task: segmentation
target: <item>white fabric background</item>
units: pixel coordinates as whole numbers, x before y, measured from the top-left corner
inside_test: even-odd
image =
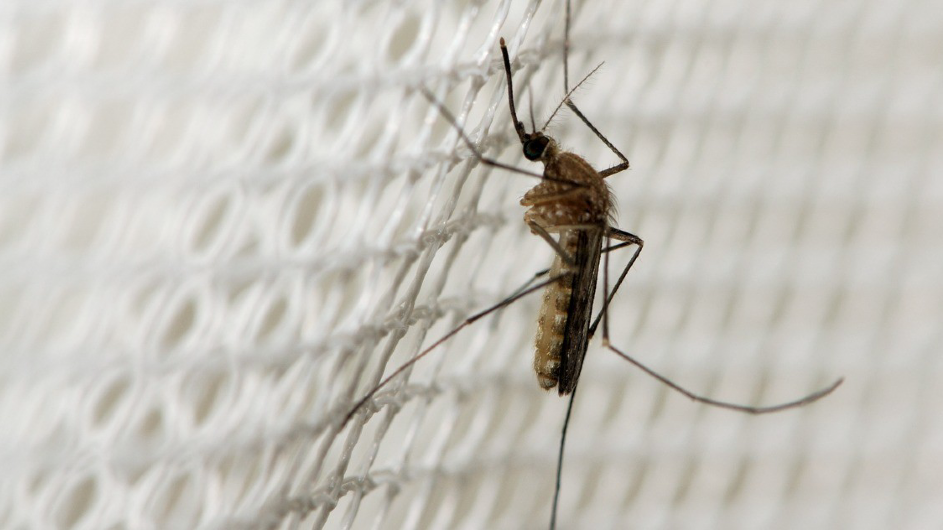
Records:
[[[476,166],[416,87],[421,82],[444,98],[490,155],[524,167],[508,117],[497,38],[510,43],[522,113],[545,120],[562,95],[560,2],[140,1],[10,1],[0,9],[0,528],[546,528],[564,400],[538,390],[530,365],[538,295],[473,326],[418,365],[409,380],[380,392],[372,413],[338,431],[343,413],[378,379],[472,312],[498,301],[550,261],[551,251],[524,228],[518,201],[532,180]],[[943,414],[939,413],[943,308],[943,12],[936,1],[577,1],[570,58],[571,84],[603,60],[605,66],[574,96],[583,111],[632,161],[632,170],[610,178],[620,204],[619,226],[643,237],[648,245],[612,307],[613,343],[694,391],[735,402],[768,403],[793,399],[844,375],[846,384],[826,400],[801,410],[757,418],[692,404],[593,344],[587,358],[566,457],[561,516],[562,528],[874,529],[938,527],[943,519]],[[617,161],[575,117],[564,111],[550,128],[557,139],[601,168]]]

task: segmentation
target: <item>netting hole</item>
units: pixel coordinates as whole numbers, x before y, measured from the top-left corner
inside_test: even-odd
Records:
[[[325,60],[329,60],[336,41],[334,31],[341,26],[336,23],[339,17],[327,17],[321,10],[315,9],[310,11],[300,25],[298,32],[299,37],[294,44],[286,53],[286,61],[288,69],[292,71],[308,70],[312,71],[318,69]]]
[[[208,258],[216,256],[228,245],[236,220],[242,203],[241,196],[237,190],[221,190],[214,193],[210,193],[208,197],[194,207],[196,214],[191,226],[189,250],[198,255]]]
[[[68,528],[77,526],[95,507],[99,494],[99,490],[96,478],[92,476],[86,476],[71,485],[69,489],[58,501],[54,509],[54,518],[59,528]]]
[[[268,455],[261,452],[248,455],[243,454],[238,457],[231,466],[226,466],[226,474],[231,479],[225,483],[231,490],[233,502],[238,503],[243,501],[249,503],[254,502],[265,495],[269,477],[266,473],[268,469]],[[239,477],[240,480],[232,477]]]
[[[315,108],[322,107],[327,108],[327,113],[324,119],[324,123],[323,130],[340,131],[345,128],[352,115],[351,111],[357,100],[359,93],[353,90],[347,90],[340,94],[334,95],[329,102],[319,101],[324,95],[318,94],[315,96],[320,99],[314,102]]]
[[[149,508],[151,520],[166,522],[167,528],[190,528],[195,526],[199,519],[202,501],[200,493],[201,489],[196,486],[194,478],[189,474],[180,473],[172,479],[161,481],[155,488]]]
[[[166,424],[164,416],[162,412],[159,408],[152,408],[140,417],[139,423],[135,426],[132,432],[132,444],[137,443],[151,447],[157,445],[165,433]]]
[[[189,298],[178,303],[178,306],[171,310],[172,314],[167,318],[162,331],[159,335],[158,346],[161,351],[169,351],[174,349],[184,342],[186,338],[192,331],[196,325],[198,309],[196,300]]]
[[[194,136],[190,142],[196,150],[202,151],[226,163],[241,166],[260,163],[255,158],[260,152],[264,154],[265,144],[271,140],[272,132],[276,119],[276,109],[271,103],[270,95],[262,93],[236,94],[229,97],[223,97],[195,112],[205,112],[204,119],[198,119],[191,122],[196,126],[191,129]],[[207,194],[205,189],[197,191]],[[216,122],[215,126],[209,124]]]
[[[181,387],[182,403],[192,404],[191,417],[193,424],[198,427],[211,425],[212,419],[217,413],[227,410],[226,404],[230,401],[234,388],[234,383],[228,372],[221,371],[217,372],[198,372],[184,379]]]
[[[341,270],[323,276],[314,288],[315,292],[324,293],[324,299],[333,304],[333,313],[326,311],[318,311],[318,314],[330,315],[330,323],[334,326],[341,328],[345,326],[350,318],[354,316],[354,312],[359,298],[348,294],[354,292],[360,292],[366,285],[367,278],[365,278],[366,271],[357,271]]]
[[[350,145],[352,148],[351,156],[355,159],[360,159],[364,160],[376,158],[377,154],[382,153],[385,144],[383,136],[384,132],[380,127],[375,128],[369,128],[359,132],[359,137],[355,138],[351,138]],[[398,119],[391,120],[388,116],[384,121],[398,121]]]
[[[419,29],[421,25],[421,18],[414,13],[409,13],[390,34],[386,47],[386,55],[388,60],[393,63],[397,63],[417,44],[419,35]]]
[[[266,164],[273,165],[285,162],[290,159],[297,134],[295,127],[289,122],[290,118],[284,116],[281,122],[272,126],[275,130],[271,132],[270,137],[265,143],[264,150],[262,154]]]
[[[123,401],[130,395],[131,383],[124,374],[102,384],[97,385],[98,388],[97,395],[92,397],[91,417],[91,423],[95,426],[103,427],[114,419]]]
[[[330,229],[330,223],[325,221],[334,217],[332,203],[324,201],[326,196],[324,186],[318,184],[314,184],[307,187],[292,200],[288,210],[288,215],[291,223],[290,238],[290,246],[299,248],[307,240],[314,242],[321,240],[320,236],[323,230]]]
[[[289,302],[282,296],[268,299],[264,302],[264,306],[258,309],[257,325],[254,334],[258,343],[264,343],[280,336],[279,332],[289,324],[289,319],[287,318],[289,311]]]

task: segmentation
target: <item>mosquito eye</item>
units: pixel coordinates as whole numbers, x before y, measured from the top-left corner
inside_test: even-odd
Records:
[[[543,136],[538,136],[538,137],[525,142],[523,149],[524,154],[527,159],[533,161],[539,160],[543,154],[549,142],[547,138]]]

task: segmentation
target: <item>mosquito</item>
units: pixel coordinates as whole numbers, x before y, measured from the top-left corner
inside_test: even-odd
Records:
[[[605,179],[629,168],[629,161],[586,117],[571,100],[571,96],[599,67],[583,78],[573,89],[569,89],[567,57],[569,46],[570,2],[566,6],[566,20],[564,44],[564,97],[541,129],[528,132],[517,116],[509,54],[504,38],[499,42],[507,84],[510,115],[524,155],[529,161],[543,163],[544,171],[538,173],[506,164],[483,155],[465,133],[451,112],[424,86],[420,90],[457,132],[476,160],[485,165],[540,179],[539,183],[525,194],[519,203],[527,208],[523,219],[533,233],[541,237],[555,251],[551,268],[537,274],[508,298],[471,316],[391,373],[357,402],[344,419],[344,425],[382,388],[410,367],[466,327],[534,292],[544,290],[535,343],[534,366],[539,386],[548,391],[555,388],[560,396],[570,396],[560,441],[550,528],[555,529],[560,494],[564,446],[579,377],[589,342],[601,323],[603,346],[652,377],[695,402],[752,414],[765,414],[803,406],[827,396],[842,384],[843,378],[820,390],[796,400],[769,406],[750,406],[716,400],[696,394],[654,371],[609,342],[608,307],[645,245],[640,237],[613,226],[615,199]],[[544,131],[564,103],[621,161],[603,171],[596,171],[583,157],[564,150]],[[632,247],[632,255],[610,291],[608,270],[610,253]],[[601,260],[603,263],[603,292],[602,307],[594,318],[592,313]]]

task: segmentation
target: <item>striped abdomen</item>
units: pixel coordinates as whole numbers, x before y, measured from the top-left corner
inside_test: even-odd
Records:
[[[562,231],[558,243],[573,258],[574,264],[569,264],[560,255],[556,256],[550,271],[550,278],[560,278],[546,288],[539,316],[534,365],[540,386],[548,391],[557,385],[560,396],[571,393],[575,388],[586,352],[589,338],[588,333],[591,317],[601,251],[602,229],[589,228]]]

